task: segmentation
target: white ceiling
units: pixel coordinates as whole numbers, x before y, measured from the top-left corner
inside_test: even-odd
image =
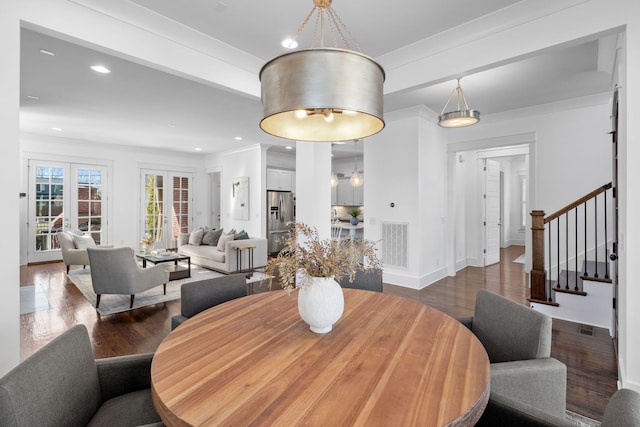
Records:
[[[24,132],[106,143],[152,147],[192,153],[198,147],[205,153],[219,152],[258,141],[282,147],[291,143],[263,133],[258,126],[261,115],[260,99],[193,81],[30,30],[23,29],[21,56],[21,128]],[[464,76],[461,82],[470,106],[485,115],[609,92],[615,49],[615,34],[604,37],[541,52],[536,55]],[[279,42],[294,34],[312,7],[312,0],[274,0],[270,1],[230,0],[130,0],[143,15],[168,18],[247,53],[263,62],[284,52]],[[370,0],[335,0],[333,7],[366,54],[377,58],[401,49],[406,50],[420,40],[487,16],[520,3],[513,0],[460,0],[454,3],[446,0],[404,0],[391,7],[372,7]],[[438,115],[455,84],[454,80],[385,95],[385,113],[424,104]],[[300,37],[300,47],[309,47],[313,25],[310,21]],[[104,64],[113,71],[107,75],[100,75],[90,70],[89,66],[97,63]],[[345,146],[346,156],[352,155],[352,147]],[[41,49],[54,52],[55,56],[42,54]],[[111,0],[111,5],[125,0]]]

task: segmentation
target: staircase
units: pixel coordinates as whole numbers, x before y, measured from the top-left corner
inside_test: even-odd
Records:
[[[532,211],[532,269],[530,274],[531,290],[529,301],[532,308],[556,318],[608,329],[613,336],[614,328],[614,292],[610,260],[611,246],[614,234],[612,222],[613,198],[615,194],[610,182],[552,214],[546,217],[543,211]]]

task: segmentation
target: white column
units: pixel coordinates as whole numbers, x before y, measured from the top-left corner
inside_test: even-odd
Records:
[[[3,226],[3,243],[0,247],[0,257],[5,267],[3,274],[2,299],[0,297],[0,340],[2,347],[0,354],[0,377],[20,362],[19,309],[20,305],[19,290],[19,249],[20,245],[19,232],[19,212],[20,204],[18,196],[20,186],[16,184],[21,175],[19,167],[20,162],[19,141],[19,95],[20,81],[19,77],[20,59],[20,26],[18,16],[18,0],[5,1],[0,8],[0,50],[3,58],[0,70],[0,139],[0,156],[3,164],[0,170],[0,180],[5,184],[0,187],[0,200],[4,201],[0,214],[0,222]]]
[[[296,142],[296,220],[317,228],[319,235],[321,239],[330,238],[331,234],[331,188],[330,184],[331,170],[331,144],[327,142]]]

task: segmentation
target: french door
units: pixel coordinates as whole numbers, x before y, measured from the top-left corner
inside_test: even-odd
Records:
[[[141,170],[142,190],[142,207],[141,224],[142,236],[149,235],[153,241],[153,246],[157,248],[176,248],[179,234],[189,232],[191,224],[191,191],[193,178],[191,173],[151,170]]]
[[[55,233],[61,230],[78,230],[91,235],[98,245],[103,242],[106,235],[106,200],[107,168],[103,166],[73,163],[33,160],[29,160],[29,183],[30,195],[29,200],[28,243],[28,262],[38,262],[62,259]]]
[[[484,250],[484,265],[486,266],[494,264],[500,261],[500,238],[501,234],[500,230],[501,224],[500,218],[501,214],[500,205],[501,196],[500,181],[500,163],[494,160],[488,159],[484,159]]]

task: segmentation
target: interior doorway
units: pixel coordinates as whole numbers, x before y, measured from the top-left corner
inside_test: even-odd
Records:
[[[534,172],[529,169],[534,153],[530,153],[530,145],[534,143],[535,135],[531,134],[531,143],[522,143],[522,139],[518,136],[519,145],[492,147],[487,140],[479,141],[476,148],[470,142],[462,145],[463,150],[450,150],[451,180],[452,186],[450,206],[455,217],[455,224],[450,228],[451,238],[455,245],[450,255],[455,257],[450,270],[454,272],[467,266],[484,267],[500,261],[500,249],[512,245],[525,246],[525,252],[530,251],[530,237],[526,234],[527,226],[522,220],[530,221],[526,205],[530,203],[529,175]],[[488,192],[484,169],[487,163],[492,164],[493,174],[493,189]],[[526,264],[529,254],[524,257],[525,268],[529,268]],[[490,210],[487,202],[492,202]]]

